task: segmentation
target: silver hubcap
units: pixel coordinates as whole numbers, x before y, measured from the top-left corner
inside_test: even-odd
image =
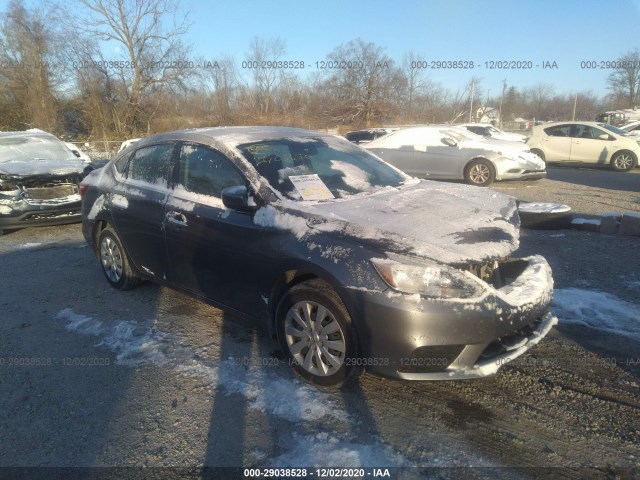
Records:
[[[105,237],[101,243],[100,250],[101,262],[105,273],[109,280],[116,283],[122,278],[123,263],[122,254],[118,246],[113,239],[109,237]]]
[[[623,155],[618,155],[615,160],[616,167],[620,169],[626,169],[630,168],[632,164],[632,160],[631,156],[626,154],[621,154]]]
[[[287,313],[285,320],[285,336],[287,345],[291,354],[297,363],[309,373],[320,376],[328,376],[334,374],[344,364],[346,349],[346,344],[344,335],[338,322],[332,313],[322,305],[311,301],[301,301],[292,306]]]
[[[482,164],[477,164],[472,166],[469,172],[469,176],[472,182],[477,184],[486,182],[490,177],[490,170],[486,165]]]

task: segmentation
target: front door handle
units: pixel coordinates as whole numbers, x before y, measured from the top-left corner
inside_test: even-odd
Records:
[[[176,211],[169,211],[166,215],[166,220],[168,223],[182,227],[187,227],[187,220],[185,216],[181,213]]]

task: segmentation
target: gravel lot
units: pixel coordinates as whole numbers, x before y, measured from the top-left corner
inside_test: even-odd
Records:
[[[640,168],[635,168],[632,172],[623,173],[615,172],[609,169],[584,167],[580,168],[573,168],[561,166],[547,166],[548,177],[537,181],[521,182],[511,181],[494,183],[491,188],[516,197],[521,200],[528,201],[542,201],[565,204],[571,206],[575,214],[587,216],[592,215],[600,215],[605,212],[640,211]]]
[[[538,478],[638,478],[640,474],[640,351],[637,337],[589,327],[567,318],[537,347],[490,378],[457,382],[405,383],[364,375],[357,386],[341,391],[325,391],[298,381],[270,343],[252,324],[166,288],[147,283],[130,293],[111,290],[77,225],[18,230],[0,238],[2,278],[0,348],[0,466],[44,467],[91,466],[203,467],[272,466],[406,466],[391,473],[396,478]],[[523,232],[520,254],[541,253],[549,259],[559,293],[575,290],[614,298],[633,312],[640,304],[639,238],[561,230]],[[508,182],[494,187],[524,200],[567,202],[579,214],[598,214],[604,211],[638,210],[640,172],[619,175],[612,172],[551,168],[549,178],[538,182]],[[215,478],[238,476],[238,472],[215,471]],[[593,309],[606,312],[610,305],[605,302]],[[622,179],[630,184],[613,188]]]

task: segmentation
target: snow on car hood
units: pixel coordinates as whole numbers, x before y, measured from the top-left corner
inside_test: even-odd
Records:
[[[66,175],[76,173],[82,173],[87,164],[82,159],[76,158],[77,159],[61,160],[35,159],[24,161],[0,161],[0,173],[12,176],[29,176],[50,174],[53,175]]]
[[[342,201],[321,203],[304,207],[305,212],[325,217],[326,223],[312,224],[309,228],[324,231],[336,231],[350,236],[359,241],[378,246],[386,251],[420,256],[449,264],[479,262],[507,256],[519,247],[519,221],[515,199],[488,189],[458,184],[451,184],[424,180],[416,184],[399,189],[389,188],[381,193]],[[279,223],[285,227],[292,225],[290,213],[280,213],[288,221]],[[300,237],[300,227],[298,223],[295,234]]]

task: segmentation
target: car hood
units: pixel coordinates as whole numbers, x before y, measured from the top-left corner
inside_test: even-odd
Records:
[[[0,173],[11,176],[62,175],[67,175],[71,174],[82,173],[87,164],[80,158],[55,160],[48,159],[10,160],[0,162]]]
[[[390,188],[369,196],[313,205],[305,207],[306,214],[313,214],[315,218],[306,221],[310,228],[322,231],[332,231],[347,235],[359,242],[375,246],[389,252],[419,256],[450,264],[481,262],[507,256],[519,246],[519,220],[515,199],[488,189],[464,185],[423,180],[418,183],[400,188]]]

